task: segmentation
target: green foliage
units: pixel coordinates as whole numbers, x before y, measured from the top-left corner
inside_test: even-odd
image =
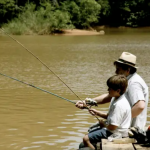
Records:
[[[133,27],[144,26],[150,26],[150,0],[0,0],[0,16],[1,20],[0,25],[3,25],[7,30],[13,34],[49,34],[62,29],[71,28],[88,28],[94,25],[98,25],[121,26],[129,26]]]
[[[19,8],[15,5],[15,1],[13,0],[0,0],[0,13],[1,23],[6,22],[12,18],[16,16],[15,13],[18,12]]]
[[[66,11],[69,12],[71,20],[73,24],[74,25],[78,28],[86,28],[90,27],[92,23],[97,23],[98,21],[99,16],[101,7],[99,3],[98,3],[94,0],[75,0],[73,1],[67,0],[62,3],[61,4],[61,9]]]
[[[137,1],[132,0],[131,2],[133,3],[126,2],[128,5],[130,9],[131,10],[129,15],[128,16],[126,25],[135,27],[139,26],[143,26],[145,24],[150,25],[150,19],[149,21],[150,13],[150,2],[145,0],[141,0]]]
[[[5,30],[7,30],[7,32],[11,32],[13,34],[48,34],[52,33],[56,30],[60,30],[63,28],[70,28],[74,27],[70,24],[70,18],[68,13],[59,10],[55,10],[54,6],[53,6],[49,3],[47,3],[43,6],[45,6],[45,10],[43,7],[40,7],[40,9],[36,11],[35,8],[37,7],[33,4],[27,5],[23,13],[19,15],[16,19],[10,22],[4,26]],[[17,25],[22,25],[22,27],[18,28],[17,29]]]
[[[99,14],[100,18],[99,21],[99,25],[105,25],[103,24],[107,25],[109,21],[109,19],[111,7],[108,0],[98,0],[97,2],[101,5],[100,16]]]
[[[83,27],[90,27],[91,22],[92,23],[94,23],[98,22],[98,18],[100,11],[101,7],[100,4],[99,4],[94,0],[84,0],[80,1],[80,6],[79,4],[80,8],[80,22]]]
[[[108,0],[111,7],[110,12],[110,20],[109,24],[111,25],[118,26],[122,25],[127,26],[137,27],[140,26],[145,26],[150,25],[150,19],[149,21],[150,13],[150,2],[147,0],[119,0],[121,1],[115,0]]]
[[[26,25],[16,19],[12,20],[14,21],[9,22],[9,23],[4,25],[3,27],[8,33],[17,35],[21,35],[26,33],[27,32],[27,28]]]
[[[99,0],[97,1],[101,6],[101,14],[99,15],[107,16],[108,17],[110,13],[110,6],[108,0]]]
[[[65,2],[61,3],[61,9],[60,7],[61,10],[69,13],[70,14],[70,18],[73,25],[77,27],[79,25],[80,19],[80,9],[76,2],[75,1],[71,1],[67,0],[68,1],[63,1]]]

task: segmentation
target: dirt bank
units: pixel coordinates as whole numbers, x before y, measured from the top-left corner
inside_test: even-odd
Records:
[[[102,30],[98,32],[96,30],[94,31],[82,30],[76,29],[74,29],[70,30],[72,29],[68,30],[64,29],[66,30],[61,30],[63,31],[62,34],[63,35],[104,35],[105,34],[104,30]]]

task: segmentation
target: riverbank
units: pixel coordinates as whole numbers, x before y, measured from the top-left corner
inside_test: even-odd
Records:
[[[53,35],[104,35],[105,33],[105,31],[103,30],[98,31],[94,30],[89,30],[75,29],[62,29],[62,30],[52,34]],[[23,35],[33,35],[33,33],[32,32],[28,33],[30,32],[27,32]],[[3,35],[4,34],[0,29],[0,35]],[[39,34],[36,35],[43,35],[45,34],[40,34],[40,31]],[[6,29],[5,31],[7,32]],[[10,32],[9,34],[11,34]],[[13,35],[15,35],[14,33]]]
[[[135,32],[136,34],[139,33],[141,34],[146,33],[150,33],[150,27],[148,26],[149,27],[144,27],[134,28],[122,26],[118,27],[99,26],[95,26],[97,27],[94,27],[88,30],[82,29],[67,29],[57,30],[52,33],[44,32],[40,31],[36,33],[32,32],[31,30],[27,31],[26,32],[22,34],[17,34],[16,32],[6,31],[8,30],[4,28],[4,31],[11,35],[64,35],[68,36],[71,35],[69,36],[84,35],[103,35],[111,33],[115,33],[119,31],[120,33],[127,34],[125,33],[131,34]],[[1,29],[0,31],[0,35],[4,35],[3,31]]]
[[[95,30],[86,30],[74,29],[66,30],[68,29],[64,30],[63,29],[61,34],[64,35],[104,35],[105,33],[105,31],[104,30],[100,30],[99,32]],[[59,34],[54,34],[57,35]]]
[[[130,34],[146,34],[150,33],[150,28],[149,26],[145,27],[143,27],[135,28],[122,26],[118,27],[113,27],[101,26],[97,26],[95,27],[90,30],[77,29],[67,30],[68,29],[62,30],[62,33],[57,33],[54,35],[61,35],[59,34],[64,35],[103,35],[113,33],[113,34],[115,33]]]

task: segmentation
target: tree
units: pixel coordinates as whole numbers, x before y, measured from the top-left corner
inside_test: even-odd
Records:
[[[69,12],[69,13],[71,17],[70,17],[73,24],[76,28],[89,28],[93,23],[97,23],[98,21],[99,16],[101,7],[99,3],[98,3],[94,0],[67,0],[63,2],[62,2],[60,7],[61,7],[62,10]]]
[[[16,15],[19,11],[19,8],[16,4],[14,0],[0,0],[0,12],[1,24],[4,22],[6,22],[16,16]]]

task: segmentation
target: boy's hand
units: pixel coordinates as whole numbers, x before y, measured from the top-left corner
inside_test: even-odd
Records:
[[[105,121],[103,119],[99,121],[100,127],[102,127],[102,128],[106,126]]]
[[[90,107],[89,112],[90,114],[94,116],[98,114],[98,111],[95,109],[91,109]]]

